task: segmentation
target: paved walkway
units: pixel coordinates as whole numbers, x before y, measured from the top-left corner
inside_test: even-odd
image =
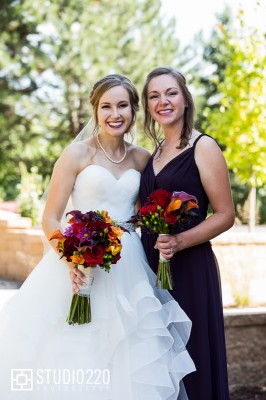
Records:
[[[19,281],[9,280],[4,279],[0,279],[0,307],[1,307],[3,303],[13,296],[17,291],[23,282]]]

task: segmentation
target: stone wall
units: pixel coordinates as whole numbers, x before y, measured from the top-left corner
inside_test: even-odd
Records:
[[[231,394],[239,388],[248,387],[266,387],[266,308],[248,309],[243,309],[225,310],[224,314],[225,326],[229,380]]]
[[[220,267],[224,306],[228,307],[241,306],[255,306],[266,305],[266,230],[257,233],[239,232],[234,228],[212,240],[213,249],[217,257]],[[32,229],[30,219],[17,216],[9,220],[0,219],[0,277],[9,279],[24,280],[39,261],[43,254],[43,241],[49,249],[49,245],[40,229]]]
[[[42,237],[44,240],[44,235],[40,229],[32,229],[31,220],[30,218],[25,218],[17,217],[6,220],[0,220],[0,278],[20,280],[25,280],[34,267],[39,261],[43,254],[43,246]]]
[[[229,231],[224,233],[212,240],[213,249],[216,255],[220,267],[224,306],[228,307],[235,306],[253,306],[266,305],[266,230],[262,228],[253,233],[236,230],[238,228],[234,228]]]

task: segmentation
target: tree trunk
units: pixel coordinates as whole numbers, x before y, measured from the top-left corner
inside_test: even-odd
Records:
[[[251,186],[249,190],[249,222],[248,229],[249,227],[249,232],[253,232],[255,228],[256,222],[256,187],[252,186]]]

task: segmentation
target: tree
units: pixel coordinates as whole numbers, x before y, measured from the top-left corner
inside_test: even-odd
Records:
[[[219,101],[219,94],[218,85],[223,81],[227,64],[230,62],[232,50],[224,40],[224,38],[219,27],[222,26],[227,30],[231,30],[233,22],[232,12],[230,6],[225,6],[224,10],[219,14],[216,15],[217,21],[212,30],[210,38],[206,43],[200,34],[196,37],[198,47],[203,49],[202,55],[196,67],[197,73],[198,90],[197,103],[198,114],[197,121],[197,126],[200,131],[208,124],[208,115],[204,111],[207,106],[210,113],[212,112],[217,108],[219,108],[218,99]]]
[[[84,125],[90,115],[88,96],[93,83],[102,76],[109,73],[117,72],[128,75],[140,89],[148,72],[157,65],[170,65],[177,66],[182,57],[178,57],[179,43],[174,33],[174,19],[165,21],[161,16],[161,0],[112,1],[106,0],[40,0],[36,3],[29,0],[9,0],[1,3],[0,26],[5,33],[0,40],[0,58],[1,68],[0,83],[3,93],[0,106],[3,113],[0,119],[1,137],[3,145],[0,157],[0,183],[7,199],[16,196],[14,188],[19,179],[18,162],[22,161],[29,171],[33,165],[37,166],[40,173],[45,176],[50,174],[52,166],[62,149]],[[139,133],[139,142],[143,144],[146,139]]]
[[[19,181],[19,174],[18,163],[24,150],[28,151],[26,143],[34,136],[34,130],[31,128],[32,124],[32,115],[29,111],[32,106],[29,99],[38,88],[36,80],[38,74],[38,70],[44,61],[42,52],[38,48],[33,42],[31,36],[36,32],[37,26],[42,16],[37,7],[32,6],[32,2],[26,0],[22,5],[20,1],[4,0],[0,4],[0,28],[1,32],[0,43],[0,90],[1,88],[0,109],[1,144],[0,153],[0,185],[4,190],[6,197],[12,197],[16,191],[16,185]]]
[[[266,76],[266,63],[265,52],[266,44],[265,35],[254,28],[246,26],[242,18],[243,12],[239,13],[239,27],[235,32],[226,30],[224,26],[220,25],[220,31],[224,41],[230,50],[231,58],[225,69],[224,80],[219,82],[218,89],[220,93],[219,108],[211,112],[208,107],[204,110],[208,120],[205,131],[217,138],[225,147],[225,155],[229,166],[241,181],[249,186],[249,195],[251,202],[249,227],[252,231],[255,224],[255,198],[256,188],[266,183],[266,112],[265,108],[266,98],[264,87]]]

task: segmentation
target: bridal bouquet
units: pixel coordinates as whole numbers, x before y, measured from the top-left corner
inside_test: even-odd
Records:
[[[130,222],[138,223],[138,225],[144,228],[151,233],[155,232],[160,235],[177,233],[188,229],[192,225],[194,218],[199,216],[198,206],[196,197],[181,191],[172,193],[163,189],[158,189],[151,193],[143,207],[141,207],[137,214],[131,218]],[[172,290],[173,288],[172,280],[170,270],[170,261],[164,258],[160,252],[159,263],[156,282],[156,287],[160,287],[163,289]]]
[[[58,239],[57,248],[58,252],[62,254],[61,258],[65,258],[69,262],[73,262],[85,275],[86,287],[80,287],[80,291],[73,295],[69,313],[66,321],[70,324],[83,324],[91,322],[90,294],[95,272],[97,266],[109,272],[112,264],[116,264],[119,259],[122,246],[120,240],[123,232],[127,230],[119,226],[111,219],[106,211],[90,211],[85,213],[75,210],[67,214],[72,216],[68,222],[70,224],[63,233],[59,230],[54,231],[48,240]]]

